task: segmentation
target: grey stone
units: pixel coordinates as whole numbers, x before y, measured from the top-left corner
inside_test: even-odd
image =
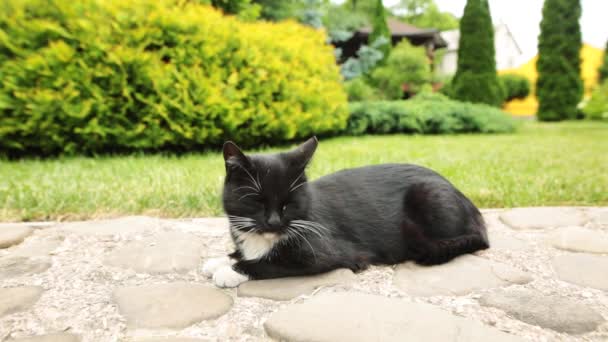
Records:
[[[139,272],[148,273],[186,273],[197,268],[200,262],[203,244],[197,237],[191,234],[183,233],[162,233],[150,238],[132,242],[110,253],[106,259],[105,263],[112,266],[129,268]]]
[[[529,244],[524,241],[507,234],[489,231],[490,248],[495,249],[516,251],[520,251],[528,248]]]
[[[0,288],[0,317],[13,313],[23,311],[29,309],[32,305],[36,303],[44,291],[41,287],[29,286],[24,287]]]
[[[152,338],[138,339],[134,341],[137,342],[203,342],[210,341],[212,340],[207,340],[194,338],[172,337],[167,337],[165,338]]]
[[[585,252],[603,254],[608,254],[608,233],[606,232],[577,227],[564,227],[548,235],[547,239],[548,243],[557,248],[564,250],[579,252]]]
[[[40,257],[49,256],[62,242],[64,240],[63,237],[53,236],[39,239],[35,241],[30,241],[33,240],[29,238],[27,242],[14,247],[8,250],[11,257]]]
[[[517,290],[502,291],[486,294],[480,298],[481,305],[499,308],[515,318],[529,324],[536,325],[554,330],[559,332],[573,334],[580,334],[593,331],[606,320],[597,312],[583,304],[565,297],[553,295],[544,295],[536,291],[522,289]]]
[[[182,283],[172,283],[134,287],[125,287],[116,289],[113,293],[113,297],[122,315],[126,317],[128,326],[132,328],[166,328],[181,329],[200,321],[219,317],[228,311],[232,305],[232,298],[220,290],[212,287],[198,284]]]
[[[129,216],[115,219],[111,219],[91,221],[72,222],[64,224],[61,229],[65,231],[78,234],[102,236],[105,235],[113,235],[134,233],[157,229],[160,227],[160,219],[144,216]]]
[[[394,284],[409,294],[416,296],[426,296],[443,295],[454,296],[467,294],[477,290],[499,287],[514,284],[522,284],[532,281],[531,276],[524,272],[510,266],[472,255],[463,255],[445,264],[433,266],[421,266],[410,262],[397,266],[394,277]]]
[[[13,340],[8,341],[29,342],[79,342],[80,340],[79,336],[71,334],[58,333],[56,334],[49,334],[45,335],[33,336],[25,338],[21,338]]]
[[[608,229],[608,208],[591,208],[588,210],[588,214],[590,218],[590,222],[595,226],[598,228]]]
[[[334,293],[317,296],[301,304],[293,304],[272,314],[264,325],[265,329],[269,336],[277,340],[298,341],[347,341],[351,342],[366,341],[381,341],[385,342],[410,340],[419,341],[520,341],[518,337],[504,333],[473,320],[461,318],[428,304],[408,302],[402,299],[390,298],[374,295],[350,292],[351,293]]]
[[[585,216],[581,211],[574,208],[564,207],[539,207],[537,208],[517,208],[506,211],[500,214],[501,220],[513,229],[535,229],[554,228],[558,227],[583,225],[585,222]]]
[[[314,276],[295,277],[249,281],[241,284],[238,288],[238,296],[243,297],[259,297],[276,300],[288,300],[298,296],[311,293],[318,287],[339,284],[349,284],[353,282],[355,278],[354,274],[351,270],[345,269],[339,269],[330,272]]]
[[[51,266],[49,262],[45,261],[31,259],[23,257],[11,257],[0,260],[0,279],[5,278],[12,278],[31,274],[40,273],[45,271]]]
[[[558,278],[564,281],[583,286],[604,290],[608,290],[608,257],[604,256],[593,255],[582,253],[570,253],[558,256],[553,259],[553,266],[557,274]]]
[[[29,227],[19,226],[12,227],[8,227],[0,228],[0,248],[6,248],[20,243],[33,232],[33,229]]]

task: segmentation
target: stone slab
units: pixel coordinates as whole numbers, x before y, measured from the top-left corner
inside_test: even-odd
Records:
[[[200,321],[219,317],[228,311],[233,303],[232,298],[220,290],[212,287],[198,284],[181,283],[174,283],[132,287],[117,288],[113,293],[113,297],[122,315],[127,319],[127,323],[130,328],[147,328],[158,329],[162,328],[181,329]]]
[[[238,287],[238,297],[259,297],[276,300],[289,300],[304,294],[311,294],[317,287],[341,284],[351,284],[356,278],[353,272],[348,269],[339,269],[330,272],[314,276],[294,277],[263,280],[256,280],[243,283]]]
[[[38,239],[39,240],[33,241],[33,237],[25,243],[13,247],[8,250],[9,256],[14,257],[43,257],[48,256],[64,241],[63,237],[55,236]]]
[[[10,257],[8,258],[0,259],[0,279],[18,277],[32,274],[41,273],[47,270],[51,266],[49,262],[41,260],[34,260],[29,258],[21,257]]]
[[[112,252],[106,257],[105,262],[107,265],[132,269],[138,272],[157,274],[164,273],[186,273],[197,268],[200,262],[203,244],[197,237],[191,234],[171,232],[172,233],[161,233],[149,238],[138,241],[134,241]]]
[[[455,296],[468,294],[477,290],[493,288],[516,284],[524,284],[533,280],[530,275],[511,266],[472,255],[463,255],[445,264],[433,266],[421,266],[410,262],[398,265],[395,271],[394,280],[395,285],[410,295],[419,296],[433,296],[438,295]]]
[[[110,235],[115,235],[126,234],[158,229],[160,226],[160,219],[146,216],[129,216],[120,218],[101,220],[89,221],[71,222],[63,224],[60,229],[69,232],[78,234],[99,236]]]
[[[133,342],[204,342],[213,341],[209,339],[207,339],[209,340],[193,338],[173,337],[168,337],[166,338],[152,338],[138,339]]]
[[[536,291],[524,289],[509,289],[511,290],[488,293],[484,295],[480,298],[480,305],[494,307],[502,310],[511,316],[526,323],[554,330],[562,333],[577,334],[581,334],[593,331],[601,324],[605,322],[603,318],[598,312],[579,302],[562,296],[552,295],[544,295]]]
[[[608,232],[578,227],[564,227],[566,228],[561,228],[549,234],[546,239],[549,244],[556,248],[569,251],[594,253],[601,254],[608,254]]]
[[[490,249],[496,249],[514,251],[519,251],[524,250],[530,247],[528,243],[524,241],[504,233],[490,231],[489,233]]]
[[[41,287],[31,286],[22,287],[0,288],[0,317],[13,313],[27,310],[36,303],[44,291]]]
[[[569,253],[558,256],[553,259],[553,267],[557,274],[558,278],[564,281],[582,286],[586,286],[602,290],[608,291],[608,256],[603,256],[580,253]]]
[[[0,228],[0,248],[7,248],[14,245],[18,244],[24,241],[25,238],[32,234],[33,229],[29,227],[19,226],[15,226],[13,227],[8,227]]]
[[[584,224],[586,219],[582,211],[575,208],[565,207],[541,207],[533,208],[517,208],[506,211],[500,214],[501,220],[513,229],[538,229],[553,228],[569,226],[579,226]]]
[[[23,342],[80,342],[80,337],[76,335],[70,334],[58,333],[56,334],[52,334],[33,336],[29,337],[10,340],[8,341]]]
[[[269,336],[277,340],[330,342],[339,341],[359,342],[378,341],[388,342],[400,341],[521,341],[518,337],[504,333],[496,329],[484,325],[476,321],[455,316],[432,305],[420,303],[411,303],[401,299],[351,292],[320,295],[300,304],[292,304],[272,314],[264,324],[265,329]]]

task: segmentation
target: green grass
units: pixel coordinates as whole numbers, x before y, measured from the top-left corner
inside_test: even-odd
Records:
[[[608,205],[608,123],[574,122],[554,124],[544,124],[525,122],[516,134],[500,135],[419,136],[396,135],[384,136],[344,137],[322,140],[309,172],[312,179],[341,169],[370,164],[393,162],[414,163],[432,168],[448,178],[480,207],[544,206],[549,205]],[[198,155],[174,156],[150,155],[90,158],[81,157],[50,160],[0,161],[0,221],[39,220],[69,220],[132,214],[144,214],[174,217],[221,215],[220,193],[224,171],[223,162],[219,152]]]

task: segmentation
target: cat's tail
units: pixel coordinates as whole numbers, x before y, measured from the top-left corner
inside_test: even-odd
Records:
[[[489,244],[487,238],[481,234],[477,233],[470,234],[448,239],[442,239],[436,240],[430,239],[426,239],[423,253],[419,253],[414,261],[420,264],[427,265],[432,265],[441,264],[449,261],[458,256],[489,248]]]

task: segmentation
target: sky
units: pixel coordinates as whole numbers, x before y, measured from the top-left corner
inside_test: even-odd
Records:
[[[523,54],[519,63],[524,63],[536,54],[538,37],[540,31],[539,27],[542,15],[543,0],[489,0],[494,24],[501,22],[506,23],[522,49]],[[582,5],[583,13],[580,21],[584,42],[603,49],[608,39],[608,25],[606,13],[608,13],[608,0],[580,0]],[[454,14],[461,18],[467,0],[435,0],[440,9]],[[385,6],[389,7],[398,3],[400,0],[383,0]],[[344,0],[331,0],[338,3]]]

